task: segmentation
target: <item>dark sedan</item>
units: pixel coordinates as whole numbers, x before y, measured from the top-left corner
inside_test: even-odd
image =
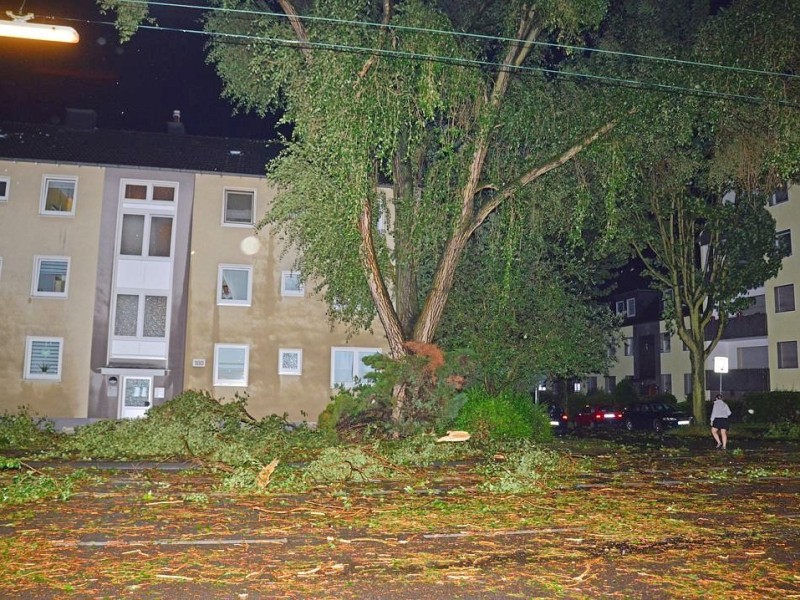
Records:
[[[664,430],[682,426],[689,426],[693,420],[692,416],[683,411],[677,410],[675,406],[665,402],[658,401],[633,403],[626,409],[624,418],[625,426],[628,430],[641,429],[654,431],[658,433]]]

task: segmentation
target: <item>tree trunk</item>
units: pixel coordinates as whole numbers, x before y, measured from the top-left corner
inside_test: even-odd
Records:
[[[693,415],[697,424],[704,425],[707,423],[705,401],[705,361],[704,352],[700,352],[690,351],[692,390],[692,409]]]

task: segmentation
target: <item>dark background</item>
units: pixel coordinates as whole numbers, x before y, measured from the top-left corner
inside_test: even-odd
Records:
[[[234,115],[234,106],[221,98],[221,83],[212,66],[206,64],[204,48],[206,37],[199,34],[140,30],[128,43],[121,44],[112,23],[113,15],[101,15],[94,0],[25,0],[21,12],[16,0],[12,4],[3,6],[0,18],[6,18],[5,11],[35,14],[34,22],[73,26],[82,37],[77,45],[29,41],[0,37],[0,120],[34,123],[63,123],[66,108],[95,109],[98,114],[97,127],[138,131],[164,131],[174,109],[179,109],[188,134],[259,139],[274,139],[274,117],[260,118],[253,115]],[[200,11],[154,7],[150,11],[162,25],[201,30]]]

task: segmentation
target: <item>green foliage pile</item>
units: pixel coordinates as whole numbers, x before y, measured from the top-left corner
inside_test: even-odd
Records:
[[[34,416],[27,407],[21,407],[16,414],[5,413],[0,416],[0,449],[27,450],[40,450],[45,448],[52,447],[57,437],[50,422],[45,419]]]
[[[368,380],[351,389],[340,389],[318,418],[318,430],[329,439],[339,439],[351,441],[400,435],[404,437],[415,434],[421,430],[441,429],[453,421],[466,400],[465,394],[461,390],[473,377],[474,364],[470,352],[454,351],[444,354],[444,364],[434,370],[429,369],[430,358],[420,355],[410,355],[397,360],[385,355],[379,354],[364,359],[374,370],[367,375]],[[400,382],[406,386],[408,397],[400,421],[392,421],[393,390]]]
[[[97,459],[200,459],[232,466],[260,466],[285,455],[297,447],[317,448],[322,444],[318,436],[304,429],[290,432],[285,419],[273,416],[257,421],[245,412],[246,397],[237,397],[231,402],[219,402],[207,392],[190,390],[151,410],[142,419],[101,421],[78,429],[74,435],[65,437],[61,445],[62,453]]]
[[[467,398],[453,425],[456,429],[469,431],[477,440],[524,440],[547,441],[553,438],[548,416],[541,405],[535,405],[529,395],[508,392],[492,395],[482,388],[472,388],[467,393]]]
[[[572,461],[555,451],[538,448],[528,441],[524,441],[505,455],[503,461],[494,460],[482,466],[479,470],[486,479],[479,487],[487,491],[503,494],[525,493],[538,490],[547,489],[565,473],[574,472],[578,469],[586,469],[585,465]]]
[[[483,452],[473,444],[453,443],[436,443],[436,436],[428,434],[418,434],[399,441],[388,441],[381,443],[380,452],[390,463],[402,466],[423,467],[466,459]]]
[[[32,470],[26,470],[14,476],[11,482],[7,485],[0,487],[0,504],[23,504],[40,500],[51,499],[65,501],[72,497],[76,484],[87,477],[86,472],[81,470],[74,471],[63,477],[58,477],[50,474]],[[4,460],[0,468],[16,468],[21,469],[25,467],[17,462],[15,466],[13,462]]]

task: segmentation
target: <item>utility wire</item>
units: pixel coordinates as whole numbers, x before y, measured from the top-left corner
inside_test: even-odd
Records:
[[[436,62],[458,66],[483,68],[490,67],[497,70],[504,69],[522,74],[539,73],[609,83],[643,89],[654,89],[671,92],[744,101],[750,103],[771,103],[800,109],[800,104],[781,100],[773,100],[760,96],[754,96],[709,90],[697,87],[688,87],[587,73],[564,71],[542,67],[505,65],[500,63],[475,59],[426,54],[405,51],[381,49],[341,44],[337,44],[255,35],[214,32],[192,29],[142,24],[138,28],[152,31],[181,33],[223,38],[238,41],[256,41],[291,47],[309,47],[325,50],[359,54],[374,54],[394,58]],[[114,26],[112,22],[74,19],[67,20]]]
[[[505,37],[400,25],[386,25],[382,23],[341,19],[297,14],[299,20],[363,27],[386,28],[401,31],[407,31],[476,39],[487,41],[521,43],[573,51],[586,52],[687,66],[691,66],[751,74],[792,79],[796,78],[800,79],[800,75],[711,63],[632,53],[549,42],[531,41]],[[234,13],[289,19],[285,13],[207,6],[152,0],[118,0],[123,3],[139,4],[217,12]]]

